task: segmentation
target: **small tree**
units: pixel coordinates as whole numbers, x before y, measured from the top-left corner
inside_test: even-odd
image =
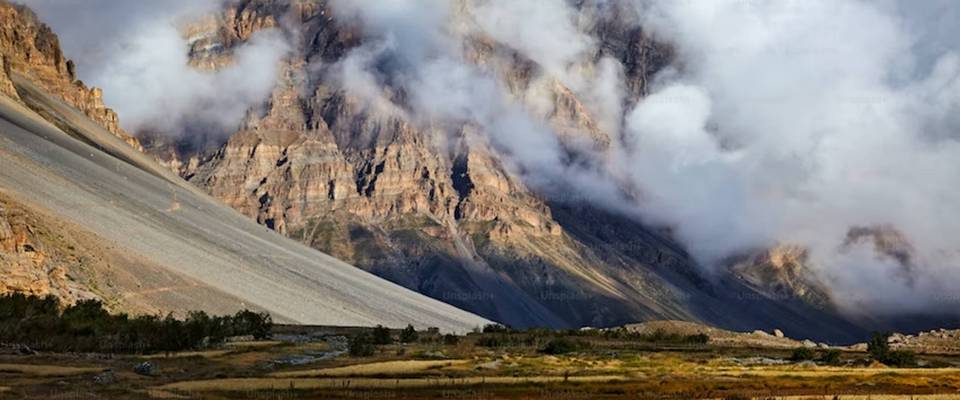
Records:
[[[368,357],[373,355],[376,349],[370,334],[366,333],[361,333],[352,337],[349,342],[349,354],[353,357]]]
[[[815,357],[814,351],[809,348],[803,347],[799,347],[794,350],[790,358],[791,361],[797,362],[813,360]]]
[[[271,333],[273,324],[271,316],[266,313],[257,313],[247,310],[242,310],[235,315],[233,323],[236,331],[235,334],[240,335],[252,335],[255,339],[262,340],[268,338]]]
[[[459,344],[460,338],[459,336],[452,334],[447,334],[443,336],[443,342],[445,345],[452,346]]]
[[[915,354],[911,351],[903,350],[891,351],[888,339],[891,335],[890,333],[875,333],[868,344],[868,352],[874,360],[890,366],[901,367],[906,367],[915,366],[917,363]]]
[[[542,353],[552,355],[559,355],[579,351],[587,346],[587,344],[582,342],[569,340],[562,338],[558,338],[550,341],[545,345],[545,347],[539,350]]]
[[[510,328],[500,324],[488,324],[482,328],[482,333],[510,333]]]
[[[419,335],[415,328],[411,325],[409,325],[400,333],[400,342],[405,343],[410,343],[415,342],[419,339]]]
[[[381,325],[377,325],[372,332],[372,343],[376,345],[388,345],[393,343],[393,338],[389,329]]]
[[[875,332],[868,343],[868,352],[873,359],[880,361],[886,357],[890,351],[888,339],[892,335],[889,333],[885,333]]]
[[[841,352],[835,349],[831,349],[826,351],[827,352],[822,353],[818,361],[826,365],[836,366],[841,364],[840,355],[841,357]]]

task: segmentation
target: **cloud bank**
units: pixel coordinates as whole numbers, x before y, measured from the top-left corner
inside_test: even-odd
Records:
[[[236,49],[234,63],[215,72],[197,70],[188,65],[189,44],[177,27],[189,19],[218,11],[222,3],[218,0],[119,1],[105,0],[24,0],[33,10],[59,34],[66,54],[77,61],[79,77],[90,84],[104,89],[104,102],[119,113],[124,128],[135,133],[143,130],[178,135],[187,133],[224,134],[235,130],[247,110],[259,104],[267,97],[277,81],[279,61],[289,50],[289,45],[279,31],[260,32],[249,42]]]
[[[592,202],[654,225],[667,226],[709,273],[719,271],[728,257],[781,244],[807,247],[813,267],[846,311],[876,313],[955,312],[959,307],[954,287],[960,283],[960,248],[954,238],[960,231],[958,171],[960,166],[960,53],[956,40],[960,10],[952,0],[907,1],[815,0],[754,1],[590,0],[574,2],[563,0],[401,0],[365,1],[331,0],[336,17],[360,22],[368,39],[337,64],[323,69],[355,96],[422,122],[448,121],[477,125],[516,175],[548,197]],[[238,51],[237,64],[216,74],[201,73],[186,67],[186,45],[173,27],[177,19],[219,5],[213,1],[142,2],[30,0],[29,4],[60,33],[69,55],[77,59],[81,77],[100,87],[127,126],[177,129],[196,121],[224,125],[235,124],[246,109],[265,98],[275,79],[276,63],[286,50],[279,35],[265,34]],[[675,48],[676,62],[653,81],[651,95],[628,107],[622,62],[599,54],[605,39],[593,29],[613,15],[642,28]],[[574,91],[612,140],[609,151],[571,155],[545,118],[554,104],[545,88],[556,81]],[[468,38],[479,36],[513,49],[537,65],[528,93],[512,93],[495,65],[477,65],[466,57]],[[866,240],[850,235],[857,227],[898,233]],[[895,249],[909,249],[909,257],[885,247],[889,237],[903,238]]]
[[[960,57],[954,47],[956,6],[948,1],[915,2],[809,1],[707,1],[611,0],[587,2],[579,8],[564,0],[523,2],[490,0],[457,3],[395,0],[387,6],[341,1],[338,8],[365,23],[369,34],[383,40],[369,63],[356,65],[382,84],[397,70],[412,97],[413,116],[471,121],[480,125],[503,156],[515,164],[527,182],[551,195],[550,187],[579,188],[582,198],[669,228],[709,272],[723,267],[728,257],[781,244],[800,245],[810,250],[811,265],[832,290],[837,301],[850,312],[952,312],[957,304],[953,287],[960,282],[960,248],[953,237],[960,232],[959,204],[960,136]],[[538,79],[556,79],[576,91],[615,139],[611,151],[586,164],[572,163],[532,100],[513,97],[495,75],[464,60],[462,35],[479,32],[518,51],[542,67]],[[599,39],[588,32],[611,6],[676,48],[678,62],[655,82],[653,93],[631,109],[624,109],[623,66],[616,60],[596,57]],[[908,265],[870,240],[850,240],[851,228],[894,229],[912,251]],[[383,70],[383,59],[402,59],[403,69]],[[624,196],[621,188],[631,188],[637,196]],[[462,17],[464,6],[474,19]]]

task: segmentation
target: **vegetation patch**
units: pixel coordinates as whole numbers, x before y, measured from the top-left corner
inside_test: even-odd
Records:
[[[57,299],[51,296],[42,298],[15,293],[0,297],[0,342],[24,344],[35,350],[63,352],[98,352],[139,354],[200,349],[224,342],[230,336],[251,336],[258,339],[269,337],[272,327],[272,321],[270,315],[244,310],[232,316],[210,316],[203,312],[192,312],[183,320],[172,317],[144,316],[131,317],[125,314],[110,315],[99,300],[85,300],[62,309]]]

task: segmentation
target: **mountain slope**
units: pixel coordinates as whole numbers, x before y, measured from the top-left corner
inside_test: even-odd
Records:
[[[355,21],[340,18],[327,1],[238,0],[229,3],[223,13],[186,29],[191,37],[193,64],[207,68],[230,64],[233,49],[263,27],[283,27],[299,46],[285,62],[275,90],[260,109],[251,110],[242,127],[221,146],[197,151],[188,137],[178,142],[162,135],[147,142],[149,151],[197,186],[265,226],[413,290],[512,326],[612,326],[652,319],[678,319],[705,322],[739,330],[780,328],[794,336],[846,341],[866,332],[838,315],[829,303],[810,304],[804,298],[768,291],[730,272],[709,277],[669,236],[632,219],[569,199],[563,202],[529,186],[491,140],[486,128],[464,120],[422,122],[412,115],[402,75],[391,77],[389,53],[376,67],[381,78],[374,102],[350,90],[339,80],[345,60],[367,42],[378,43]],[[547,78],[543,67],[509,44],[481,35],[469,35],[462,44],[465,61],[496,78],[517,104],[543,111],[544,121],[557,135],[571,160],[588,160],[593,151],[603,154],[616,133],[605,131],[585,98],[556,79]],[[671,61],[671,48],[650,38],[642,28],[622,20],[628,16],[616,14],[588,29],[598,42],[598,52],[582,71],[597,71],[604,58],[614,58],[623,66],[627,102],[635,102],[647,94],[649,81]],[[470,1],[460,1],[455,18],[470,18]]]
[[[222,302],[231,296],[241,302],[234,307],[247,306],[268,310],[281,320],[313,324],[370,325],[381,323],[397,327],[407,323],[462,331],[483,324],[484,320],[389,283],[325,255],[288,240],[256,224],[198,192],[68,106],[39,90],[26,80],[13,77],[22,98],[29,104],[38,105],[71,129],[69,135],[7,97],[0,100],[0,183],[6,196],[41,209],[59,219],[81,226],[109,243],[209,289],[207,296],[217,292],[220,298],[184,298],[178,309],[205,308],[206,302]],[[83,142],[120,153],[118,158]]]
[[[72,63],[63,58],[56,36],[27,9],[1,2],[0,11],[0,50],[3,62],[0,77],[0,200],[0,269],[4,273],[0,292],[25,291],[41,295],[52,294],[68,301],[84,298],[100,298],[117,311],[160,313],[199,309],[223,313],[246,307],[268,311],[279,321],[331,325],[435,326],[448,331],[466,331],[489,321],[395,285],[312,249],[293,242],[225,207],[139,151],[139,143],[120,129],[114,113],[103,106],[97,89],[90,89],[74,79]]]

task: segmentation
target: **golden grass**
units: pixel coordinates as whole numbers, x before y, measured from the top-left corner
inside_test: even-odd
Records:
[[[236,342],[227,342],[225,345],[229,347],[255,348],[264,347],[272,347],[285,343],[280,341],[238,341]]]
[[[166,391],[153,389],[145,391],[150,398],[161,399],[186,399],[191,397]]]
[[[558,382],[589,383],[625,381],[627,377],[615,375],[582,376],[494,377],[446,378],[422,378],[404,379],[382,378],[328,378],[306,379],[262,378],[235,378],[178,382],[161,386],[155,389],[185,392],[240,391],[277,390],[302,389],[306,390],[319,389],[389,389],[393,388],[406,389],[473,386],[478,385],[509,385],[554,383]]]
[[[870,377],[882,375],[895,376],[940,376],[945,375],[960,376],[960,369],[954,368],[931,369],[911,368],[851,368],[829,367],[812,367],[806,368],[800,367],[787,366],[783,367],[703,368],[693,371],[698,374],[708,374],[717,376],[738,377],[754,376],[763,377],[793,376],[800,377],[826,377],[855,376]]]
[[[222,357],[233,352],[233,350],[210,350],[206,351],[199,351],[177,352],[169,354],[169,355],[165,353],[149,355],[139,357],[145,359],[158,359],[181,358],[195,357],[212,358]]]
[[[837,397],[842,400],[960,400],[960,395],[954,394],[941,394],[919,395],[844,395]],[[811,396],[796,396],[776,397],[770,398],[777,400],[811,400],[832,399],[832,396],[825,397],[823,396]]]
[[[425,371],[468,364],[470,360],[431,360],[427,361],[417,360],[406,360],[402,361],[390,361],[346,366],[342,367],[273,373],[269,376],[280,378],[317,377],[373,376],[394,375],[399,376],[420,374]]]
[[[97,373],[105,371],[105,368],[89,367],[72,367],[49,365],[12,364],[11,364],[0,364],[0,374],[5,374],[10,373],[37,376],[64,376],[77,375],[91,373]]]

